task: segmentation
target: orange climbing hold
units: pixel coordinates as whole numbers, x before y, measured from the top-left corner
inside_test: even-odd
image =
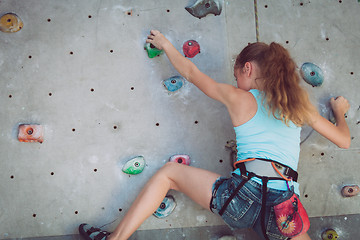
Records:
[[[0,17],[0,31],[8,33],[13,33],[18,31],[22,29],[23,27],[23,23],[22,21],[16,14],[12,13],[8,13]]]
[[[360,187],[357,185],[352,185],[350,186],[345,186],[343,187],[341,192],[344,198],[345,197],[352,197],[358,195],[360,192]]]
[[[21,142],[38,142],[42,143],[44,139],[43,128],[43,126],[41,125],[20,125],[19,127],[18,140]]]

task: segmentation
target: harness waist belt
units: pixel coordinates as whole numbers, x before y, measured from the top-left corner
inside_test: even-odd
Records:
[[[273,167],[271,163],[272,162],[268,162],[259,160],[256,160],[247,162],[244,163],[248,172],[253,172],[257,175],[263,176],[274,177],[281,177]],[[283,174],[284,174],[285,167],[281,169],[278,170]]]
[[[249,172],[253,172],[257,175],[263,176],[267,176],[271,178],[278,178],[280,177],[285,180],[290,180],[297,181],[298,175],[298,173],[289,167],[287,166],[272,160],[260,158],[251,158],[253,159],[240,160],[234,163],[234,168],[240,168],[240,171],[243,172],[242,165],[245,166],[246,164],[246,170]]]

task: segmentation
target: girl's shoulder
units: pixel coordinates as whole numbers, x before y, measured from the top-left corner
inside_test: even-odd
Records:
[[[236,89],[236,93],[230,106],[228,109],[234,126],[238,126],[243,124],[248,121],[253,117],[254,117],[257,111],[258,106],[257,102],[256,97],[259,94],[258,90],[254,91],[253,90],[247,91],[240,89]]]

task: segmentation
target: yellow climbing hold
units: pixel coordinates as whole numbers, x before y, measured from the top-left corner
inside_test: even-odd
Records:
[[[22,29],[23,27],[23,23],[22,21],[16,14],[12,13],[6,13],[8,14],[4,14],[0,19],[0,31],[8,33],[13,33],[18,31]]]

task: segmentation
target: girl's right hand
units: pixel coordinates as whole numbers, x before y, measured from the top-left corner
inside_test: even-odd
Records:
[[[162,34],[157,30],[151,30],[150,33],[150,35],[148,35],[146,42],[149,43],[153,44],[156,48],[162,50],[169,40]]]
[[[340,96],[336,98],[331,98],[330,103],[335,116],[336,117],[340,116],[344,116],[347,111],[349,110],[350,106],[348,100],[341,96]]]

